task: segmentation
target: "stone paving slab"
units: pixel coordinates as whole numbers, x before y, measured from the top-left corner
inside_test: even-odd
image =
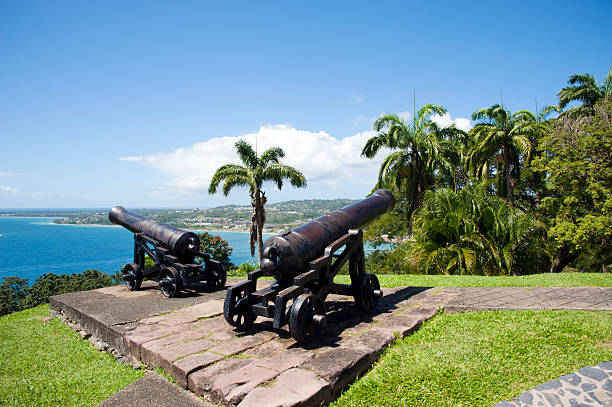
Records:
[[[577,372],[565,375],[559,378],[541,384],[511,400],[498,403],[493,407],[528,407],[532,406],[555,407],[571,406],[582,407],[612,407],[612,361],[588,367],[581,368]]]
[[[456,296],[444,305],[444,310],[449,313],[494,310],[558,310],[562,309],[581,310],[612,310],[612,287],[501,287],[497,288],[477,287],[455,287]]]
[[[333,400],[357,378],[366,372],[386,348],[399,338],[409,335],[443,308],[455,312],[494,309],[542,309],[560,304],[591,309],[611,309],[606,304],[612,303],[612,289],[520,288],[403,287],[383,288],[384,295],[374,315],[364,315],[357,310],[351,297],[329,294],[326,303],[328,323],[318,342],[307,346],[294,342],[286,328],[273,330],[271,320],[260,317],[249,332],[239,333],[226,323],[222,315],[224,292],[193,292],[180,298],[166,299],[150,283],[141,291],[130,292],[122,286],[52,297],[50,303],[52,312],[76,324],[83,330],[106,343],[118,357],[125,355],[152,367],[160,367],[181,386],[212,403],[230,406],[268,405],[273,406],[316,405]],[[259,290],[271,281],[258,281]]]
[[[171,407],[181,406],[184,407],[214,407],[214,406],[201,400],[193,394],[174,385],[163,377],[155,373],[150,373],[131,384],[108,399],[99,404],[98,407],[117,407],[140,406]]]

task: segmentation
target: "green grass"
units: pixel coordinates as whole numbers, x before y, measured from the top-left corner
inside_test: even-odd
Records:
[[[86,340],[82,340],[79,336],[57,318],[45,323],[42,318],[49,315],[49,305],[42,305],[35,308],[0,317],[0,349],[2,349],[2,359],[0,365],[0,405],[37,406],[91,406],[99,403],[137,379],[143,376],[142,372],[118,363],[110,354],[98,352]]]
[[[377,275],[381,285],[385,287],[408,286],[434,287],[445,286],[476,287],[522,287],[535,286],[576,287],[591,286],[608,287],[612,286],[612,273],[562,273],[556,274],[545,273],[521,276],[499,276],[495,277],[458,275]],[[338,275],[334,282],[343,283],[350,283],[349,275]]]
[[[353,385],[331,406],[335,407],[348,406],[490,406],[502,400],[511,398],[539,384],[583,367],[612,359],[612,312],[557,311],[495,311],[474,313],[440,315],[413,334],[389,349],[371,371]]]

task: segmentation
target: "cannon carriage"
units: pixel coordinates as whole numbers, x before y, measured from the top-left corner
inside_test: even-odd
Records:
[[[366,313],[373,313],[382,294],[378,280],[375,275],[366,273],[362,231],[361,227],[393,208],[395,200],[391,192],[381,189],[365,199],[316,219],[292,230],[270,238],[265,242],[263,256],[259,269],[249,273],[248,280],[229,287],[224,304],[224,317],[229,324],[240,330],[247,330],[259,316],[273,318],[273,327],[278,329],[287,324],[292,337],[299,342],[311,342],[319,336],[326,322],[324,301],[329,293],[352,296],[359,310]],[[348,260],[351,285],[333,283],[334,277]],[[270,286],[257,291],[257,280],[264,276],[272,276],[276,281]]]
[[[139,289],[144,278],[152,278],[158,281],[160,290],[164,296],[171,298],[176,296],[179,292],[196,282],[205,281],[211,289],[222,289],[226,282],[226,271],[221,263],[212,259],[209,254],[200,252],[200,245],[199,238],[195,233],[176,228],[158,221],[148,219],[130,212],[120,206],[116,206],[109,212],[109,220],[114,224],[120,225],[134,233],[134,256],[133,263],[126,264],[123,269],[123,278],[127,288],[131,291]],[[155,263],[150,267],[145,266],[146,255]],[[196,263],[196,258],[202,259],[202,264]]]

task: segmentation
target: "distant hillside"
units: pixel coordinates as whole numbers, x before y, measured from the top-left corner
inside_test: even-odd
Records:
[[[137,214],[182,228],[195,229],[232,230],[243,231],[248,230],[250,225],[252,209],[250,205],[226,205],[213,208],[183,209],[129,209]],[[294,200],[270,204],[266,205],[266,231],[287,229],[291,228],[327,213],[341,208],[355,202],[355,200],[343,199],[324,200],[320,199]],[[63,210],[43,211],[36,211],[26,211],[2,212],[3,216],[61,217],[54,222],[61,224],[85,224],[110,225],[107,210]]]

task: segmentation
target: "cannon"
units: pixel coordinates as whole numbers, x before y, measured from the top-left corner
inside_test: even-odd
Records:
[[[358,309],[366,313],[373,313],[382,294],[377,276],[365,272],[365,258],[363,246],[363,234],[360,228],[393,208],[395,201],[393,194],[381,188],[365,199],[320,217],[299,227],[268,239],[264,245],[263,256],[258,269],[248,274],[248,279],[229,288],[224,303],[224,316],[227,322],[238,330],[248,330],[258,316],[273,318],[273,327],[278,329],[287,324],[292,337],[299,342],[311,342],[319,336],[326,322],[324,301],[328,294],[332,293],[352,296]],[[351,285],[333,283],[334,277],[348,260]],[[276,281],[270,286],[257,291],[257,280],[264,276],[273,276]]]
[[[130,212],[120,206],[116,206],[109,212],[109,220],[114,224],[120,225],[134,233],[134,258],[133,263],[126,264],[123,269],[123,278],[127,288],[131,291],[139,289],[144,278],[151,277],[157,280],[161,291],[163,295],[170,298],[175,297],[181,290],[196,282],[205,281],[211,289],[220,289],[224,287],[226,282],[226,271],[221,263],[212,259],[209,254],[200,252],[200,242],[198,237],[195,233],[176,228],[158,221],[148,219]],[[152,267],[145,267],[145,258],[146,254],[154,262]],[[203,264],[196,263],[196,257],[202,259]]]

